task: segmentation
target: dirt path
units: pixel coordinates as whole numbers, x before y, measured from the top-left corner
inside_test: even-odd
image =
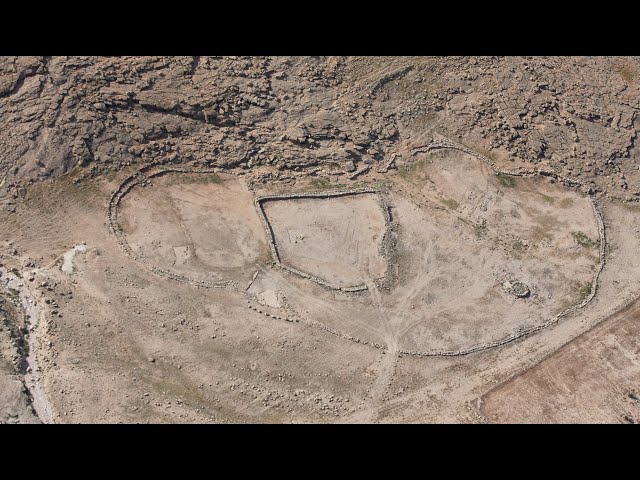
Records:
[[[380,411],[386,401],[385,396],[392,381],[396,368],[398,357],[398,337],[397,332],[393,329],[389,320],[388,309],[385,307],[383,298],[374,281],[368,280],[366,284],[371,296],[372,300],[378,309],[379,314],[383,321],[384,335],[384,339],[388,349],[382,353],[382,357],[379,365],[377,375],[370,388],[369,395],[371,403],[366,409],[358,412],[351,416],[347,421],[350,423],[372,423],[376,421]]]
[[[378,419],[380,410],[383,408],[385,400],[385,393],[387,393],[395,372],[398,357],[396,346],[394,348],[384,352],[380,361],[377,375],[369,391],[370,403],[364,410],[357,412],[344,421],[346,423],[373,423]]]

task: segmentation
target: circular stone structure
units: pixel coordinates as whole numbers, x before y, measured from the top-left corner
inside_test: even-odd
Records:
[[[519,298],[525,298],[529,296],[530,292],[529,288],[525,284],[521,282],[515,281],[507,281],[502,284],[503,289],[507,292]]]

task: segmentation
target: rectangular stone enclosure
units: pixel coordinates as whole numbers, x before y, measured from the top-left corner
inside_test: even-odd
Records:
[[[311,277],[315,280],[336,288],[349,288],[363,285],[369,281],[384,277],[387,267],[386,261],[381,254],[381,246],[386,227],[385,217],[376,192],[366,191],[347,194],[342,193],[281,197],[267,197],[258,200],[258,206],[262,209],[273,244],[272,251],[276,259],[283,267]]]

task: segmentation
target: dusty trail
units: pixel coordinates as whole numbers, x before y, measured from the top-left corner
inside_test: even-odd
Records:
[[[385,343],[388,349],[382,353],[377,375],[369,391],[370,401],[370,405],[364,410],[357,412],[350,417],[346,422],[353,423],[371,423],[377,420],[380,411],[384,405],[385,400],[385,396],[392,381],[396,368],[398,357],[398,339],[397,332],[392,328],[387,309],[385,308],[384,301],[374,281],[370,280],[366,282],[367,287],[383,321]]]

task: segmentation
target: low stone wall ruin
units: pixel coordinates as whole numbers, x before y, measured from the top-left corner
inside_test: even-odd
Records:
[[[590,293],[581,303],[565,309],[543,324],[527,328],[522,328],[510,335],[494,342],[480,344],[470,348],[452,351],[425,351],[399,350],[400,354],[419,356],[462,356],[504,345],[523,338],[546,328],[556,323],[561,319],[585,307],[595,296],[598,286],[599,277],[606,263],[606,234],[604,221],[595,197],[587,193],[598,226],[600,246],[599,251],[599,264],[593,276]],[[498,174],[514,176],[535,176],[539,175],[552,177],[567,186],[574,187],[583,187],[582,183],[573,179],[561,176],[552,171],[541,169],[522,169],[515,171],[504,171],[497,169],[494,162],[464,146],[451,141],[435,141],[430,144],[412,150],[412,154],[425,153],[438,149],[448,148],[464,152],[486,163]]]
[[[356,188],[354,189],[312,193],[298,193],[275,195],[262,196],[255,199],[255,205],[264,228],[275,265],[289,272],[314,282],[328,289],[351,293],[367,290],[366,284],[346,287],[341,287],[330,283],[318,277],[296,269],[282,263],[275,240],[273,230],[264,211],[263,202],[269,201],[288,200],[311,198],[333,198],[364,194],[375,194],[382,209],[385,220],[385,233],[383,237],[381,254],[384,250],[383,258],[389,263],[388,247],[384,247],[389,241],[389,233],[391,229],[391,217],[388,211],[389,207],[387,201],[379,190],[364,188]],[[387,272],[391,271],[390,265],[387,265]]]
[[[193,279],[183,275],[177,274],[150,264],[145,258],[135,253],[126,240],[125,236],[117,222],[118,207],[122,198],[133,188],[138,185],[146,185],[151,178],[169,173],[217,173],[218,169],[195,169],[180,167],[164,167],[157,170],[152,170],[160,164],[151,164],[140,169],[123,180],[111,196],[107,207],[109,228],[116,238],[117,242],[128,257],[135,261],[151,272],[169,279],[185,283],[202,288],[221,288],[234,286],[237,287],[237,282],[233,281],[228,281],[212,282]]]
[[[385,281],[392,271],[395,251],[393,234],[395,230],[388,200],[382,191],[366,188],[313,193],[297,193],[256,197],[255,202],[256,209],[263,225],[275,265],[294,274],[312,281],[328,289],[346,292],[359,292],[367,290],[367,286],[339,287],[314,276],[285,265],[280,260],[272,229],[263,210],[262,202],[306,198],[328,198],[362,194],[376,194],[385,218],[385,232],[380,252],[388,263]],[[237,287],[237,281],[209,282],[192,279],[151,265],[143,258],[133,252],[117,222],[117,209],[122,198],[136,185],[147,184],[150,178],[170,173],[184,173],[195,174],[219,173],[219,168],[199,169],[184,167],[165,167],[155,170],[162,163],[155,163],[144,167],[123,180],[111,197],[108,206],[108,223],[119,244],[128,256],[152,272],[170,279],[205,288]],[[588,195],[598,227],[600,241],[599,264],[593,276],[590,293],[581,303],[568,308],[541,325],[520,329],[504,338],[465,349],[448,351],[444,350],[423,351],[407,350],[399,350],[398,354],[426,357],[467,355],[508,344],[538,332],[556,323],[562,318],[572,314],[586,306],[596,295],[599,277],[606,263],[606,235],[605,224],[595,197],[589,193]],[[498,174],[527,177],[540,175],[552,177],[567,187],[583,187],[581,182],[559,175],[555,172],[543,169],[520,169],[512,171],[505,171],[497,169],[493,161],[463,145],[450,141],[434,141],[427,145],[413,149],[411,154],[424,153],[439,149],[454,149],[470,155],[486,163]],[[345,334],[318,322],[309,320],[303,322],[332,334],[351,341],[383,350],[389,349],[386,345],[371,342]],[[256,307],[249,305],[251,309],[258,311]],[[289,318],[284,319],[288,321],[295,321]]]

